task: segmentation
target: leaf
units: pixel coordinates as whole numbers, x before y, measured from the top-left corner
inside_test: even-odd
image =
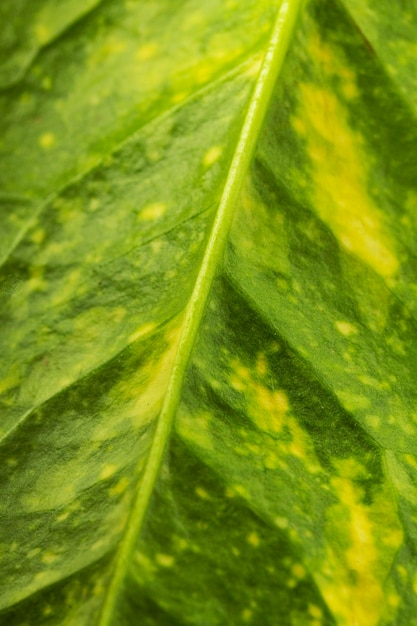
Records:
[[[354,1],[311,0],[305,7],[259,137],[251,124],[266,103],[270,83],[258,69],[278,7],[268,2],[183,2],[175,12],[167,1],[102,3],[37,55],[19,83],[3,92],[2,246],[2,451],[2,624],[140,624],[385,625],[414,624],[416,611],[415,548],[415,321],[416,135],[411,72],[408,59],[414,43],[407,40],[411,7],[381,5],[367,13]],[[218,217],[224,209],[237,210],[223,260],[209,231],[225,236]],[[182,394],[177,421],[158,481],[154,484],[169,427],[163,418]],[[388,23],[395,23],[399,47],[383,52],[380,43]],[[217,270],[204,320],[199,328],[209,274]],[[243,185],[247,146],[257,139],[256,153]],[[185,355],[199,332],[184,382]],[[281,15],[296,8],[296,3],[282,3]]]

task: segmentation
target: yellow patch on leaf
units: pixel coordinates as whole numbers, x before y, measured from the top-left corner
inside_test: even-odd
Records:
[[[357,624],[378,625],[387,608],[386,604],[387,600],[384,582],[390,570],[394,556],[402,541],[402,532],[388,488],[373,494],[373,503],[369,506],[364,499],[364,491],[357,480],[366,476],[366,467],[354,458],[347,460],[333,463],[340,473],[331,480],[331,488],[338,502],[329,508],[326,515],[326,534],[330,542],[327,546],[323,566],[316,574],[316,578],[325,599],[338,624],[342,626],[350,626]]]
[[[319,40],[318,36],[314,35],[311,42],[313,55],[320,59],[323,85],[306,82],[299,85],[300,105],[298,113],[292,120],[293,127],[304,140],[313,166],[313,187],[311,198],[321,219],[326,222],[342,245],[353,254],[357,256],[384,278],[391,278],[396,274],[399,262],[396,256],[394,243],[383,223],[383,215],[368,192],[369,172],[371,165],[362,137],[352,126],[346,105],[329,86],[339,79],[342,93],[355,97],[356,81],[351,69],[347,67],[336,51]]]

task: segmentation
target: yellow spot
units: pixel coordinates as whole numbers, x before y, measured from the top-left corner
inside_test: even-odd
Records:
[[[37,40],[40,45],[44,44],[49,40],[50,36],[50,32],[47,26],[46,26],[42,24],[36,24],[34,28],[34,33]]]
[[[64,521],[70,516],[71,512],[67,510],[58,515],[55,519],[55,521],[59,523]]]
[[[155,43],[148,43],[139,47],[139,48],[136,53],[136,58],[141,61],[148,60],[152,58],[157,54],[158,50],[158,45]]]
[[[257,359],[256,368],[257,372],[260,377],[264,377],[268,370],[268,365],[266,357],[264,354],[258,354]]]
[[[177,104],[184,101],[188,96],[189,95],[188,92],[184,91],[177,91],[179,92],[175,92],[172,96],[171,99],[173,103]]]
[[[203,84],[209,80],[212,76],[214,71],[215,71],[215,67],[209,62],[204,62],[200,61],[195,69],[195,79],[198,83]]]
[[[273,391],[260,384],[253,385],[254,397],[254,402],[249,411],[250,415],[257,426],[261,429],[269,433],[279,433],[282,428],[286,414],[289,408],[289,402],[287,396],[284,391],[279,390]]]
[[[248,493],[247,489],[242,485],[235,485],[234,488],[235,493],[236,493],[241,496],[247,498],[249,494]]]
[[[149,557],[141,552],[137,552],[135,556],[135,560],[139,567],[141,573],[145,573],[152,576],[155,572],[155,567],[153,563]]]
[[[176,549],[180,551],[184,551],[190,545],[188,541],[182,537],[178,537],[176,536],[174,537]]]
[[[20,376],[19,369],[15,366],[11,368],[7,376],[2,380],[0,380],[0,393],[3,393],[19,385],[20,380]]]
[[[111,477],[116,473],[117,469],[118,469],[116,465],[112,464],[107,464],[109,465],[104,466],[100,473],[100,478],[101,480],[105,480]]]
[[[417,469],[417,458],[410,454],[404,454],[404,459],[407,463],[407,464],[416,469]],[[413,416],[414,420],[416,420],[416,416],[414,413]]]
[[[141,210],[138,216],[140,220],[149,221],[158,219],[164,215],[167,209],[167,205],[163,203],[159,202],[155,202],[148,205]]]
[[[291,571],[294,576],[298,579],[303,579],[306,575],[306,571],[303,565],[296,563],[291,567]]]
[[[366,415],[365,418],[366,422],[370,427],[374,429],[378,429],[380,427],[381,423],[381,417],[377,415]]]
[[[97,198],[92,198],[89,203],[88,206],[88,210],[92,212],[94,212],[100,208],[100,200]]]
[[[210,499],[210,496],[207,492],[207,491],[200,487],[198,487],[195,489],[195,493],[202,499],[206,499],[206,500]]]
[[[115,322],[119,322],[126,316],[127,312],[128,311],[124,308],[122,307],[118,307],[112,311],[112,317]]]
[[[53,609],[51,605],[46,605],[42,612],[44,616],[47,616],[52,614],[53,613]]]
[[[32,233],[31,238],[32,241],[37,244],[41,244],[45,237],[45,231],[42,229],[37,229],[36,231]]]
[[[220,157],[224,149],[220,146],[213,146],[208,150],[204,156],[203,161],[203,163],[205,167],[209,167],[215,163]]]
[[[149,323],[141,326],[129,336],[129,343],[132,343],[136,341],[141,338],[150,334],[154,331],[156,327],[156,323]]]
[[[105,544],[103,537],[92,544],[90,549],[94,551],[99,550],[103,549],[102,548]]]
[[[260,544],[260,540],[258,535],[254,532],[253,532],[249,534],[247,538],[247,542],[251,545],[255,547],[258,547]]]
[[[319,619],[321,619],[323,615],[321,608],[315,605],[309,604],[308,607],[308,611],[310,615],[314,618]]]
[[[232,376],[230,379],[230,383],[231,387],[237,391],[241,392],[245,390],[246,385],[244,381],[242,381],[242,379],[238,377]]]
[[[55,144],[56,140],[55,135],[52,133],[43,133],[39,138],[39,143],[42,148],[48,149],[52,147]]]
[[[242,620],[245,622],[247,622],[251,620],[253,616],[253,612],[251,609],[247,608],[248,609],[244,609],[241,614]]]
[[[345,321],[336,321],[335,324],[337,330],[343,335],[348,337],[352,335],[354,335],[358,333],[358,328],[349,322]]]
[[[388,596],[388,603],[390,607],[396,608],[400,605],[401,599],[401,598],[398,594],[392,593],[391,592]]]
[[[414,593],[416,593],[417,595],[417,573],[414,577],[413,582],[413,589]]]
[[[283,517],[276,517],[274,520],[275,525],[279,528],[283,530],[289,527],[289,522],[287,518]]]
[[[373,377],[366,375],[360,375],[357,379],[365,385],[370,386],[376,388],[380,388],[381,384],[378,380]]]
[[[169,568],[173,566],[175,562],[175,560],[173,556],[165,554],[160,553],[156,555],[155,559],[158,564],[163,567]]]
[[[352,411],[364,409],[370,406],[371,402],[366,396],[361,396],[353,393],[349,391],[338,391],[337,396],[341,401],[343,405],[348,411]]]
[[[50,77],[48,76],[47,76],[43,78],[42,83],[42,87],[46,90],[50,90],[52,86],[52,81]]]
[[[41,551],[41,548],[37,547],[38,548],[33,548],[27,555],[26,554],[27,558],[31,559],[38,555]]]
[[[42,562],[46,564],[49,564],[55,561],[58,557],[59,556],[55,554],[50,552],[47,552],[42,555]]]
[[[129,479],[125,476],[120,478],[118,482],[114,486],[109,489],[109,495],[112,496],[116,496],[121,494],[124,493],[129,485]]]

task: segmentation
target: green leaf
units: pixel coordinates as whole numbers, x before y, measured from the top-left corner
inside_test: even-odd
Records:
[[[173,5],[167,0],[66,3],[62,13],[46,0],[26,9],[25,18],[10,12],[2,41],[7,59],[2,75],[1,255],[1,461],[2,465],[0,623],[14,626],[229,625],[290,626],[413,626],[417,612],[416,371],[416,136],[411,3],[361,3],[350,0],[314,0],[304,3],[296,26],[297,2],[190,0]],[[42,24],[49,32],[33,44]],[[392,44],[384,45],[393,26]]]

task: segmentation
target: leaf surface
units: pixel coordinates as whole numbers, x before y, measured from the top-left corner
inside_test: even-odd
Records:
[[[408,17],[401,7],[364,12],[354,0],[307,2],[281,75],[275,87],[251,167],[242,185],[225,254],[217,265],[215,281],[184,383],[173,379],[177,354],[209,235],[240,145],[239,139],[278,6],[268,2],[184,2],[173,12],[169,2],[100,2],[89,14],[71,13],[75,26],[63,33],[16,74],[19,83],[3,92],[3,242],[1,334],[2,479],[1,520],[2,566],[1,623],[16,625],[169,625],[413,625],[417,613],[413,562],[416,546],[415,323],[416,293],[416,136],[411,73],[392,45],[383,53],[379,43],[390,22],[397,23],[396,36],[410,52]],[[121,564],[118,545],[126,545],[135,493],[149,467],[166,391],[181,383],[181,400],[171,444],[152,496],[142,532]],[[114,569],[123,573],[122,585],[115,585]]]

